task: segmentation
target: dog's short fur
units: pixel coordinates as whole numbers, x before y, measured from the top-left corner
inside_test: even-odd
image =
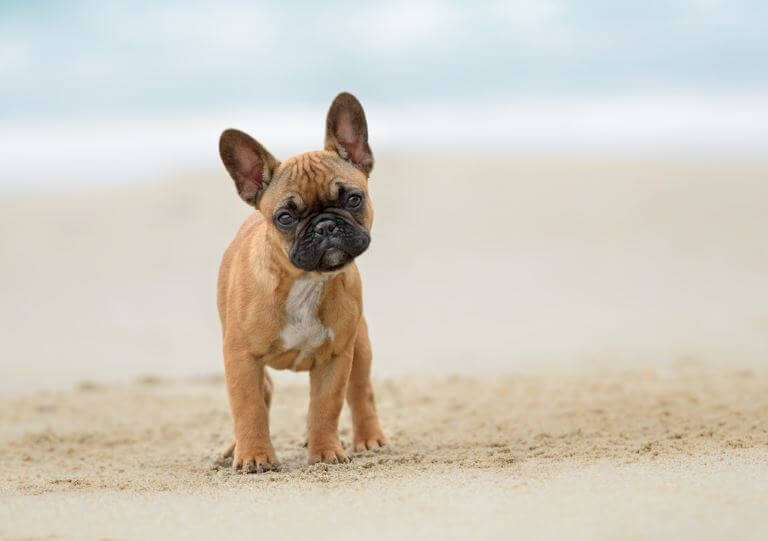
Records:
[[[325,150],[305,153],[279,163],[262,145],[243,132],[227,129],[220,138],[220,155],[242,199],[257,209],[242,225],[223,257],[218,281],[218,305],[222,326],[225,369],[235,437],[231,450],[234,468],[249,472],[276,469],[278,462],[270,439],[268,413],[272,396],[272,384],[265,367],[310,372],[310,399],[307,437],[309,462],[337,463],[349,461],[338,436],[338,420],[345,395],[352,411],[355,450],[378,448],[387,442],[378,420],[370,378],[371,352],[367,327],[362,313],[361,280],[353,259],[368,248],[373,212],[367,189],[373,162],[363,108],[354,96],[344,92],[334,99],[326,120]]]

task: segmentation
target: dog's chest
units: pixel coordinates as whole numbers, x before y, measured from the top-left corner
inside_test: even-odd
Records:
[[[303,360],[309,356],[320,346],[327,341],[333,339],[333,331],[324,325],[318,318],[318,309],[325,285],[325,280],[302,277],[296,279],[292,285],[284,305],[285,321],[280,336],[285,350],[298,349],[298,354],[292,365],[292,369],[297,369]]]

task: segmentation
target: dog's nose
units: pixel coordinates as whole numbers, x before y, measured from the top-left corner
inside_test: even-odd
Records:
[[[315,229],[315,233],[319,236],[324,237],[328,236],[334,232],[336,228],[335,221],[328,219],[320,221],[316,224]]]

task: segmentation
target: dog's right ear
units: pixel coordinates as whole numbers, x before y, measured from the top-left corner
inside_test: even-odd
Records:
[[[235,182],[238,193],[245,202],[255,207],[258,201],[271,180],[273,174],[279,163],[263,146],[247,134],[236,129],[227,129],[222,133],[219,143],[220,156],[229,174]]]

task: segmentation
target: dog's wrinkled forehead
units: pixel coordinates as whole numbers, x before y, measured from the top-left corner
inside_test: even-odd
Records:
[[[289,159],[281,163],[275,174],[273,182],[274,189],[272,196],[284,199],[288,195],[300,206],[305,208],[317,206],[337,200],[341,186],[354,186],[364,190],[368,180],[358,169],[339,158],[336,154],[326,151],[317,151],[303,154]]]

